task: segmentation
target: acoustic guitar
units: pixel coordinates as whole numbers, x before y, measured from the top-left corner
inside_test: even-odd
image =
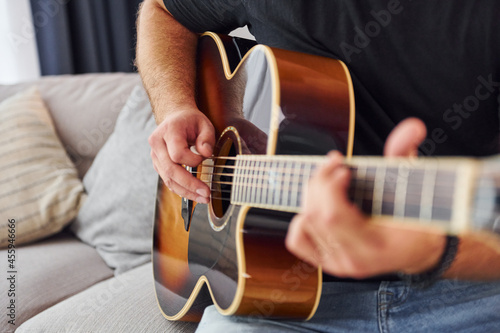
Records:
[[[198,321],[205,307],[212,304],[224,315],[244,315],[283,319],[288,318],[306,320],[314,315],[320,299],[323,271],[300,260],[287,251],[284,242],[290,220],[299,211],[304,186],[316,168],[322,164],[328,151],[335,149],[343,152],[353,173],[348,195],[362,211],[373,216],[391,216],[410,227],[427,226],[453,233],[474,229],[499,230],[498,184],[500,179],[496,173],[497,161],[450,158],[391,159],[375,157],[352,157],[354,129],[354,93],[349,73],[342,61],[257,45],[245,53],[247,46],[236,47],[234,41],[209,32],[200,37],[197,64],[197,106],[213,123],[219,139],[212,157],[190,172],[208,184],[212,192],[210,204],[202,204],[183,199],[174,194],[159,180],[152,252],[156,296],[162,313],[170,320]]]

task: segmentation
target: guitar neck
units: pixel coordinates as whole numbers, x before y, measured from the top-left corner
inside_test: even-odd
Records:
[[[475,181],[478,168],[476,160],[454,158],[448,159],[425,158],[419,159],[387,159],[375,157],[355,157],[348,161],[347,165],[351,170],[352,175],[349,190],[350,199],[365,213],[372,216],[382,216],[391,217],[410,222],[431,223],[451,232],[457,232],[466,229],[470,221]],[[236,161],[232,187],[231,202],[235,204],[298,213],[300,208],[305,186],[318,167],[325,162],[325,157],[314,156],[254,155],[239,155]]]

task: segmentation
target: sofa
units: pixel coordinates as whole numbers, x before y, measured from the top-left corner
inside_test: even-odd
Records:
[[[58,151],[61,161],[49,163],[43,167],[31,158],[32,170],[43,175],[56,169],[54,178],[61,179],[54,190],[50,185],[36,185],[46,180],[40,175],[30,180],[36,193],[31,202],[34,212],[28,217],[23,209],[16,213],[7,213],[22,197],[10,196],[25,189],[21,165],[9,164],[13,176],[0,178],[0,200],[4,199],[4,210],[0,201],[0,215],[4,242],[0,257],[2,270],[0,332],[192,332],[198,327],[196,323],[170,322],[164,318],[158,307],[155,295],[150,254],[157,176],[150,161],[147,137],[155,126],[147,96],[137,73],[111,73],[44,77],[35,82],[0,86],[0,120],[3,106],[11,111],[8,119],[17,117],[25,106],[19,104],[30,98],[41,98],[51,118],[42,121],[53,127],[60,144],[46,144],[30,153],[32,157],[49,146]],[[37,135],[33,129],[22,135],[22,126],[10,132],[0,124],[0,145],[7,147],[15,144],[12,132],[23,138]],[[49,187],[57,196],[58,204],[43,202]],[[0,154],[0,170],[3,161],[31,146]],[[68,203],[63,213],[52,211],[63,201]],[[1,195],[1,187],[15,180],[8,193]],[[60,192],[61,183],[70,187],[69,192]],[[17,96],[16,103],[5,106],[8,101]],[[35,138],[37,145],[44,138]],[[19,105],[19,113],[14,109]]]

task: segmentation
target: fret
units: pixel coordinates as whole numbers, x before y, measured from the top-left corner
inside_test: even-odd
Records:
[[[269,193],[267,202],[269,205],[273,205],[273,201],[275,198],[275,194],[277,183],[276,175],[277,173],[277,164],[275,161],[271,161],[270,171],[269,188]]]
[[[305,165],[303,179],[304,179],[306,183],[310,180],[312,171],[313,164],[311,162],[307,163],[307,161]]]
[[[245,166],[244,169],[244,177],[243,181],[244,186],[243,191],[243,198],[244,202],[249,202],[250,196],[249,196],[251,188],[250,185],[251,160],[246,160]]]
[[[267,195],[269,191],[270,184],[269,183],[269,178],[270,166],[272,164],[268,161],[262,161],[262,198],[261,202],[266,204],[267,200]]]
[[[375,180],[376,168],[374,167],[368,167],[367,165],[366,169],[365,180],[364,178],[363,187],[364,191],[363,198],[363,203],[361,209],[364,213],[371,214],[372,210],[372,201],[374,188],[375,184]]]
[[[256,164],[257,164],[257,176],[255,200],[256,203],[261,203],[262,199],[262,194],[263,182],[264,172],[263,165],[262,167],[263,161],[258,160]]]
[[[273,162],[273,178],[274,178],[272,198],[272,205],[277,206],[279,203],[280,191],[281,187],[279,175],[279,162]]]
[[[452,210],[455,191],[454,187],[455,183],[456,175],[454,170],[440,170],[437,171],[433,202],[432,215],[432,220],[443,220],[447,221],[451,219]]]
[[[355,184],[353,200],[356,205],[361,209],[363,207],[364,191],[364,186],[363,188],[364,181],[366,177],[366,167],[363,165],[359,165],[354,169],[355,171]]]
[[[374,186],[372,196],[372,215],[382,215],[382,208],[384,188],[385,181],[386,169],[384,166],[376,166]]]
[[[243,194],[244,174],[244,169],[245,161],[243,160],[239,160],[239,172],[238,179],[237,198],[237,202],[242,202],[243,200]]]
[[[260,161],[255,160],[253,164],[253,168],[252,185],[252,194],[251,201],[253,204],[257,204],[257,195],[259,191],[259,184],[260,172],[259,167]]]
[[[294,161],[287,161],[285,165],[285,185],[284,204],[285,206],[290,207],[291,205],[292,190],[293,184],[293,176],[294,172],[293,168],[295,163]]]
[[[396,190],[398,178],[399,170],[397,167],[391,167],[386,167],[386,171],[385,176],[383,193],[382,200],[382,208],[381,215],[394,215],[395,202],[396,198]]]
[[[282,196],[283,186],[283,167],[284,161],[280,160],[277,165],[277,176],[278,180],[277,182],[278,186],[276,190],[274,204],[277,206],[281,206],[281,202],[283,195]]]
[[[251,203],[251,194],[252,188],[251,183],[252,185],[253,170],[252,165],[253,161],[251,159],[248,163],[247,177],[246,182],[245,201]]]
[[[499,194],[500,188],[497,184],[499,180],[495,173],[489,170],[488,165],[482,167],[481,174],[477,182],[477,188],[474,201],[473,217],[473,221],[475,229],[492,230],[500,234],[500,214],[498,202],[500,202],[500,196]]]
[[[470,204],[472,202],[473,194],[473,190],[476,184],[474,182],[481,171],[481,167],[477,160],[470,160],[457,166],[455,173],[456,173],[455,182],[455,188],[452,213],[452,218],[451,216],[452,223],[450,228],[452,232],[457,232],[461,230],[468,230],[471,226],[470,220],[472,210]],[[499,169],[497,164],[495,170]]]
[[[251,177],[250,196],[250,203],[256,203],[256,190],[258,177],[257,162],[258,161],[252,161],[251,164]]]
[[[236,168],[237,176],[235,180],[235,186],[236,184],[235,193],[236,191],[235,197],[235,201],[237,202],[241,202],[241,190],[242,184],[241,186],[242,178],[242,169],[243,161],[241,160],[237,160],[236,163]]]
[[[266,171],[264,164],[266,163],[263,161],[258,161],[258,179],[256,192],[257,192],[256,196],[257,198],[256,203],[262,204],[263,202],[263,193],[264,185],[265,169]]]
[[[236,202],[237,198],[238,184],[238,161],[235,161],[235,168],[233,174],[233,180],[231,188],[231,196],[230,198],[231,202]]]
[[[239,190],[239,176],[240,170],[239,166],[240,164],[240,160],[236,160],[235,164],[235,168],[234,173],[231,197],[231,201],[234,202],[238,202],[239,200],[238,196]]]
[[[419,220],[432,220],[432,211],[435,185],[437,173],[437,169],[432,165],[430,165],[424,169],[424,175],[422,185],[422,190],[420,206],[420,211]]]
[[[405,203],[405,217],[418,219],[420,217],[420,213],[422,196],[422,189],[425,172],[423,169],[413,169],[408,172],[406,188]]]
[[[456,175],[454,185],[455,190],[450,229],[453,232],[458,232],[461,230],[466,230],[470,228],[471,224],[470,225],[471,209],[470,204],[472,201],[473,191],[475,184],[476,177],[480,171],[480,167],[477,160],[468,160],[468,162],[457,165],[455,171]]]
[[[242,202],[243,202],[245,198],[244,197],[245,183],[246,175],[246,167],[247,161],[245,160],[243,161],[241,166],[242,166],[241,170],[240,179],[239,197],[240,197],[239,201]]]
[[[270,185],[269,180],[269,171],[268,162],[263,160],[262,165],[262,170],[263,168],[262,175],[262,179],[261,184],[262,188],[261,193],[261,204],[263,204],[267,203],[267,196]]]
[[[289,206],[288,199],[289,201],[291,175],[292,169],[291,171],[290,163],[292,163],[288,161],[284,163],[284,183],[282,189],[282,206]]]
[[[257,204],[261,198],[261,194],[260,196],[259,194],[261,190],[261,182],[262,174],[261,165],[261,161],[259,160],[258,159],[255,163],[256,173],[255,178],[256,176],[255,183],[255,190],[253,196],[253,202],[255,202]]]
[[[302,163],[296,161],[293,165],[293,170],[292,189],[292,193],[291,199],[290,206],[298,206],[298,204],[297,200],[300,183],[300,176],[302,168]]]
[[[316,170],[319,166],[319,165],[315,163],[311,163],[311,166],[309,170],[308,180],[310,180],[310,179],[314,174]]]
[[[307,183],[308,183],[311,177],[312,164],[314,164],[311,162],[305,162],[304,167],[304,171],[302,175],[302,181],[297,200],[298,200],[297,207],[301,206],[304,191],[305,191]]]
[[[248,198],[247,193],[249,188],[248,184],[249,170],[249,160],[245,160],[243,168],[243,173],[242,192],[242,202],[247,202],[248,200]]]
[[[405,217],[406,197],[408,187],[409,173],[402,177],[402,173],[408,168],[404,164],[400,164],[397,170],[395,194],[394,205],[394,216],[399,217]]]
[[[263,198],[262,202],[265,204],[269,203],[268,202],[268,196],[271,185],[270,175],[271,171],[271,162],[269,161],[264,161],[264,166],[265,170],[264,172],[265,176],[263,178]]]

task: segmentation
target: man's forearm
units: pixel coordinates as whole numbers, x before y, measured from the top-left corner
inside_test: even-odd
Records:
[[[449,270],[444,275],[445,278],[455,278],[467,280],[496,280],[500,279],[500,241],[498,236],[490,234],[469,233],[460,236],[460,242],[456,258]]]
[[[375,223],[376,236],[383,239],[385,251],[384,257],[395,263],[401,262],[406,266],[397,270],[407,274],[420,274],[433,269],[437,264],[444,249],[443,233],[430,231],[422,233],[421,231],[400,227],[389,219],[382,223]],[[500,280],[500,237],[496,234],[485,232],[468,232],[458,235],[460,240],[455,258],[451,265],[443,274],[443,278],[476,281]],[[371,235],[370,239],[377,239]]]
[[[141,8],[138,23],[137,57],[136,62],[145,87],[149,95],[157,123],[161,123],[168,111],[183,106],[190,105],[194,107],[195,55],[198,36],[181,25],[167,12],[161,1],[153,0],[145,0]]]

